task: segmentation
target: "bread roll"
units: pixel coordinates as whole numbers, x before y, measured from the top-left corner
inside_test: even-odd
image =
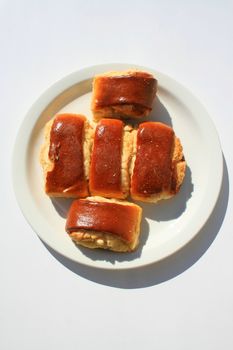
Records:
[[[93,91],[91,108],[93,113],[94,119],[98,120],[102,118],[134,118],[139,119],[148,115],[152,109],[153,100],[156,94],[157,86],[157,80],[149,73],[136,70],[129,70],[127,71],[111,72],[99,75],[94,78],[93,85]]]
[[[66,225],[66,231],[75,243],[90,248],[98,248],[107,249],[120,252],[127,252],[134,251],[138,245],[140,231],[141,213],[142,211],[140,207],[132,203],[111,199],[105,199],[101,197],[89,197],[85,199],[78,199],[73,202],[68,213]]]
[[[103,119],[97,124],[95,132],[93,147],[91,158],[90,175],[89,188],[91,195],[97,195],[112,198],[118,198],[123,199],[127,197],[129,192],[129,174],[128,169],[132,146],[131,127],[125,126],[122,121],[115,119]]]
[[[184,178],[186,165],[180,140],[176,137],[172,128],[164,124],[157,122],[146,122],[140,124],[138,130],[134,132],[134,154],[131,166],[131,197],[135,200],[139,200],[145,202],[156,202],[162,199],[167,199],[175,195],[179,190]]]
[[[44,172],[45,184],[45,191],[49,196],[56,197],[84,197],[88,196],[88,183],[91,145],[92,139],[92,131],[89,124],[84,116],[73,114],[60,114],[46,124],[45,129],[45,141],[41,149],[40,160]]]

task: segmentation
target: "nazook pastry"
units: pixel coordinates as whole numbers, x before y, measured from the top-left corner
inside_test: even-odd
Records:
[[[95,121],[103,118],[130,118],[139,119],[148,115],[152,109],[152,105],[157,89],[157,80],[149,73],[137,70],[129,70],[125,71],[116,71],[102,74],[95,76],[93,83],[93,90],[91,107]]]
[[[131,197],[135,200],[139,200],[145,202],[156,202],[162,199],[167,199],[175,195],[179,190],[185,175],[186,163],[184,158],[182,146],[179,139],[176,136],[172,128],[165,124],[158,122],[144,122],[139,125],[138,130],[134,131],[134,148],[131,166],[130,168],[131,174]]]
[[[65,113],[67,114],[59,114],[45,125],[45,140],[40,153],[40,162],[43,168],[46,194],[53,197],[84,197],[88,196],[88,183],[90,160],[91,145],[93,136],[91,128],[84,115],[71,114]]]
[[[90,248],[100,248],[120,252],[129,252],[133,251],[137,248],[139,239],[141,216],[142,210],[138,205],[125,201],[121,201],[113,199],[107,199],[97,196],[74,200],[67,215],[66,230],[72,240],[77,244]]]
[[[91,157],[90,173],[89,180],[89,189],[91,195],[97,195],[112,198],[118,198],[123,199],[127,197],[129,192],[129,162],[132,150],[132,136],[131,132],[132,128],[124,125],[122,121],[115,119],[102,119],[96,126]]]

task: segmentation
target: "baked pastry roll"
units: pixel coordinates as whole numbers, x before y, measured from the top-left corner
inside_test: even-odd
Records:
[[[90,127],[85,117],[81,115],[71,114],[60,114],[46,124],[45,129],[45,141],[41,149],[40,160],[44,172],[45,184],[45,191],[49,196],[62,197],[86,197],[88,194],[88,179],[90,159],[90,154],[91,142],[92,140]]]
[[[182,146],[179,139],[176,137],[172,128],[160,122],[146,122],[140,124],[138,130],[134,132],[134,154],[131,169],[132,176],[131,179],[131,198],[145,202],[156,202],[162,199],[170,198],[178,192],[183,181],[185,174],[186,163],[183,154]]]
[[[98,248],[107,249],[120,252],[129,252],[135,250],[138,245],[140,230],[141,214],[142,210],[139,206],[129,202],[103,198],[98,196],[94,197],[89,197],[85,199],[78,199],[73,202],[68,213],[66,225],[66,231],[75,243],[90,248]]]
[[[131,127],[125,126],[122,121],[115,119],[102,119],[97,125],[96,127],[91,158],[89,188],[91,195],[98,195],[110,198],[118,198],[122,199],[127,197],[129,192],[129,174],[128,170],[130,157],[132,148],[132,144]]]
[[[157,86],[157,80],[149,73],[136,70],[129,70],[127,71],[111,72],[99,75],[94,78],[93,85],[93,91],[91,108],[93,113],[94,119],[98,120],[102,118],[139,118],[147,116],[152,109],[153,100],[156,94]]]

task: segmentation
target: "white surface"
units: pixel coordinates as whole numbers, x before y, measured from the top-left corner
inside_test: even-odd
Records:
[[[186,89],[169,77],[149,68],[137,66],[133,68],[150,71],[159,81],[157,94],[150,119],[171,125],[182,143],[187,164],[187,170],[185,179],[179,194],[171,200],[159,203],[155,205],[139,203],[143,209],[142,218],[140,244],[136,252],[128,254],[114,254],[108,251],[78,249],[68,237],[65,231],[65,225],[66,213],[71,203],[71,199],[50,199],[44,192],[44,181],[41,167],[38,160],[42,143],[44,142],[44,126],[55,114],[67,112],[84,114],[92,120],[92,115],[90,111],[92,80],[95,75],[108,71],[129,69],[133,66],[119,63],[94,66],[72,73],[55,83],[42,94],[33,105],[25,117],[16,138],[13,157],[13,182],[17,200],[25,217],[35,231],[46,244],[57,252],[74,261],[95,268],[102,268],[114,270],[141,267],[161,260],[173,254],[195,237],[206,222],[213,210],[220,192],[222,180],[222,152],[217,133],[211,120],[202,105]],[[69,103],[66,101],[69,93]]]
[[[1,168],[1,240],[0,271],[1,277],[0,300],[0,348],[5,350],[32,349],[138,349],[142,348],[164,350],[229,349],[233,348],[233,271],[232,194],[228,195],[228,177],[232,178],[233,163],[232,152],[233,49],[232,44],[233,20],[233,1],[126,1],[118,1],[113,4],[109,1],[22,1],[0,1],[1,85],[1,136],[0,140]],[[48,86],[61,77],[84,66],[115,61],[132,62],[154,68],[171,76],[192,91],[205,106],[216,126],[220,137],[228,171],[225,166],[223,188],[216,209],[200,235],[182,251],[168,260],[155,266],[137,271],[113,273],[96,271],[71,264],[59,257],[61,263],[45,248],[24,219],[17,205],[13,194],[11,180],[11,154],[17,131],[29,107]]]

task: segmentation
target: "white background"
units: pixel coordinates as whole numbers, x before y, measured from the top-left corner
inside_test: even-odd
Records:
[[[58,1],[0,0],[0,68],[1,134],[0,143],[1,223],[0,246],[0,350],[83,349],[153,349],[160,350],[233,349],[233,242],[232,197],[229,193],[229,181],[232,177],[233,117],[232,109],[233,89],[233,1],[220,0],[204,1],[138,1],[134,0],[102,1]],[[171,76],[191,90],[204,104],[216,126],[219,134],[225,159],[223,183],[218,203],[206,226],[190,244],[177,254],[163,262],[143,269],[119,272],[93,270],[70,262],[48,249],[35,234],[22,216],[14,197],[11,180],[11,156],[17,131],[29,107],[48,86],[65,75],[86,66],[110,62],[124,62],[148,66]]]

